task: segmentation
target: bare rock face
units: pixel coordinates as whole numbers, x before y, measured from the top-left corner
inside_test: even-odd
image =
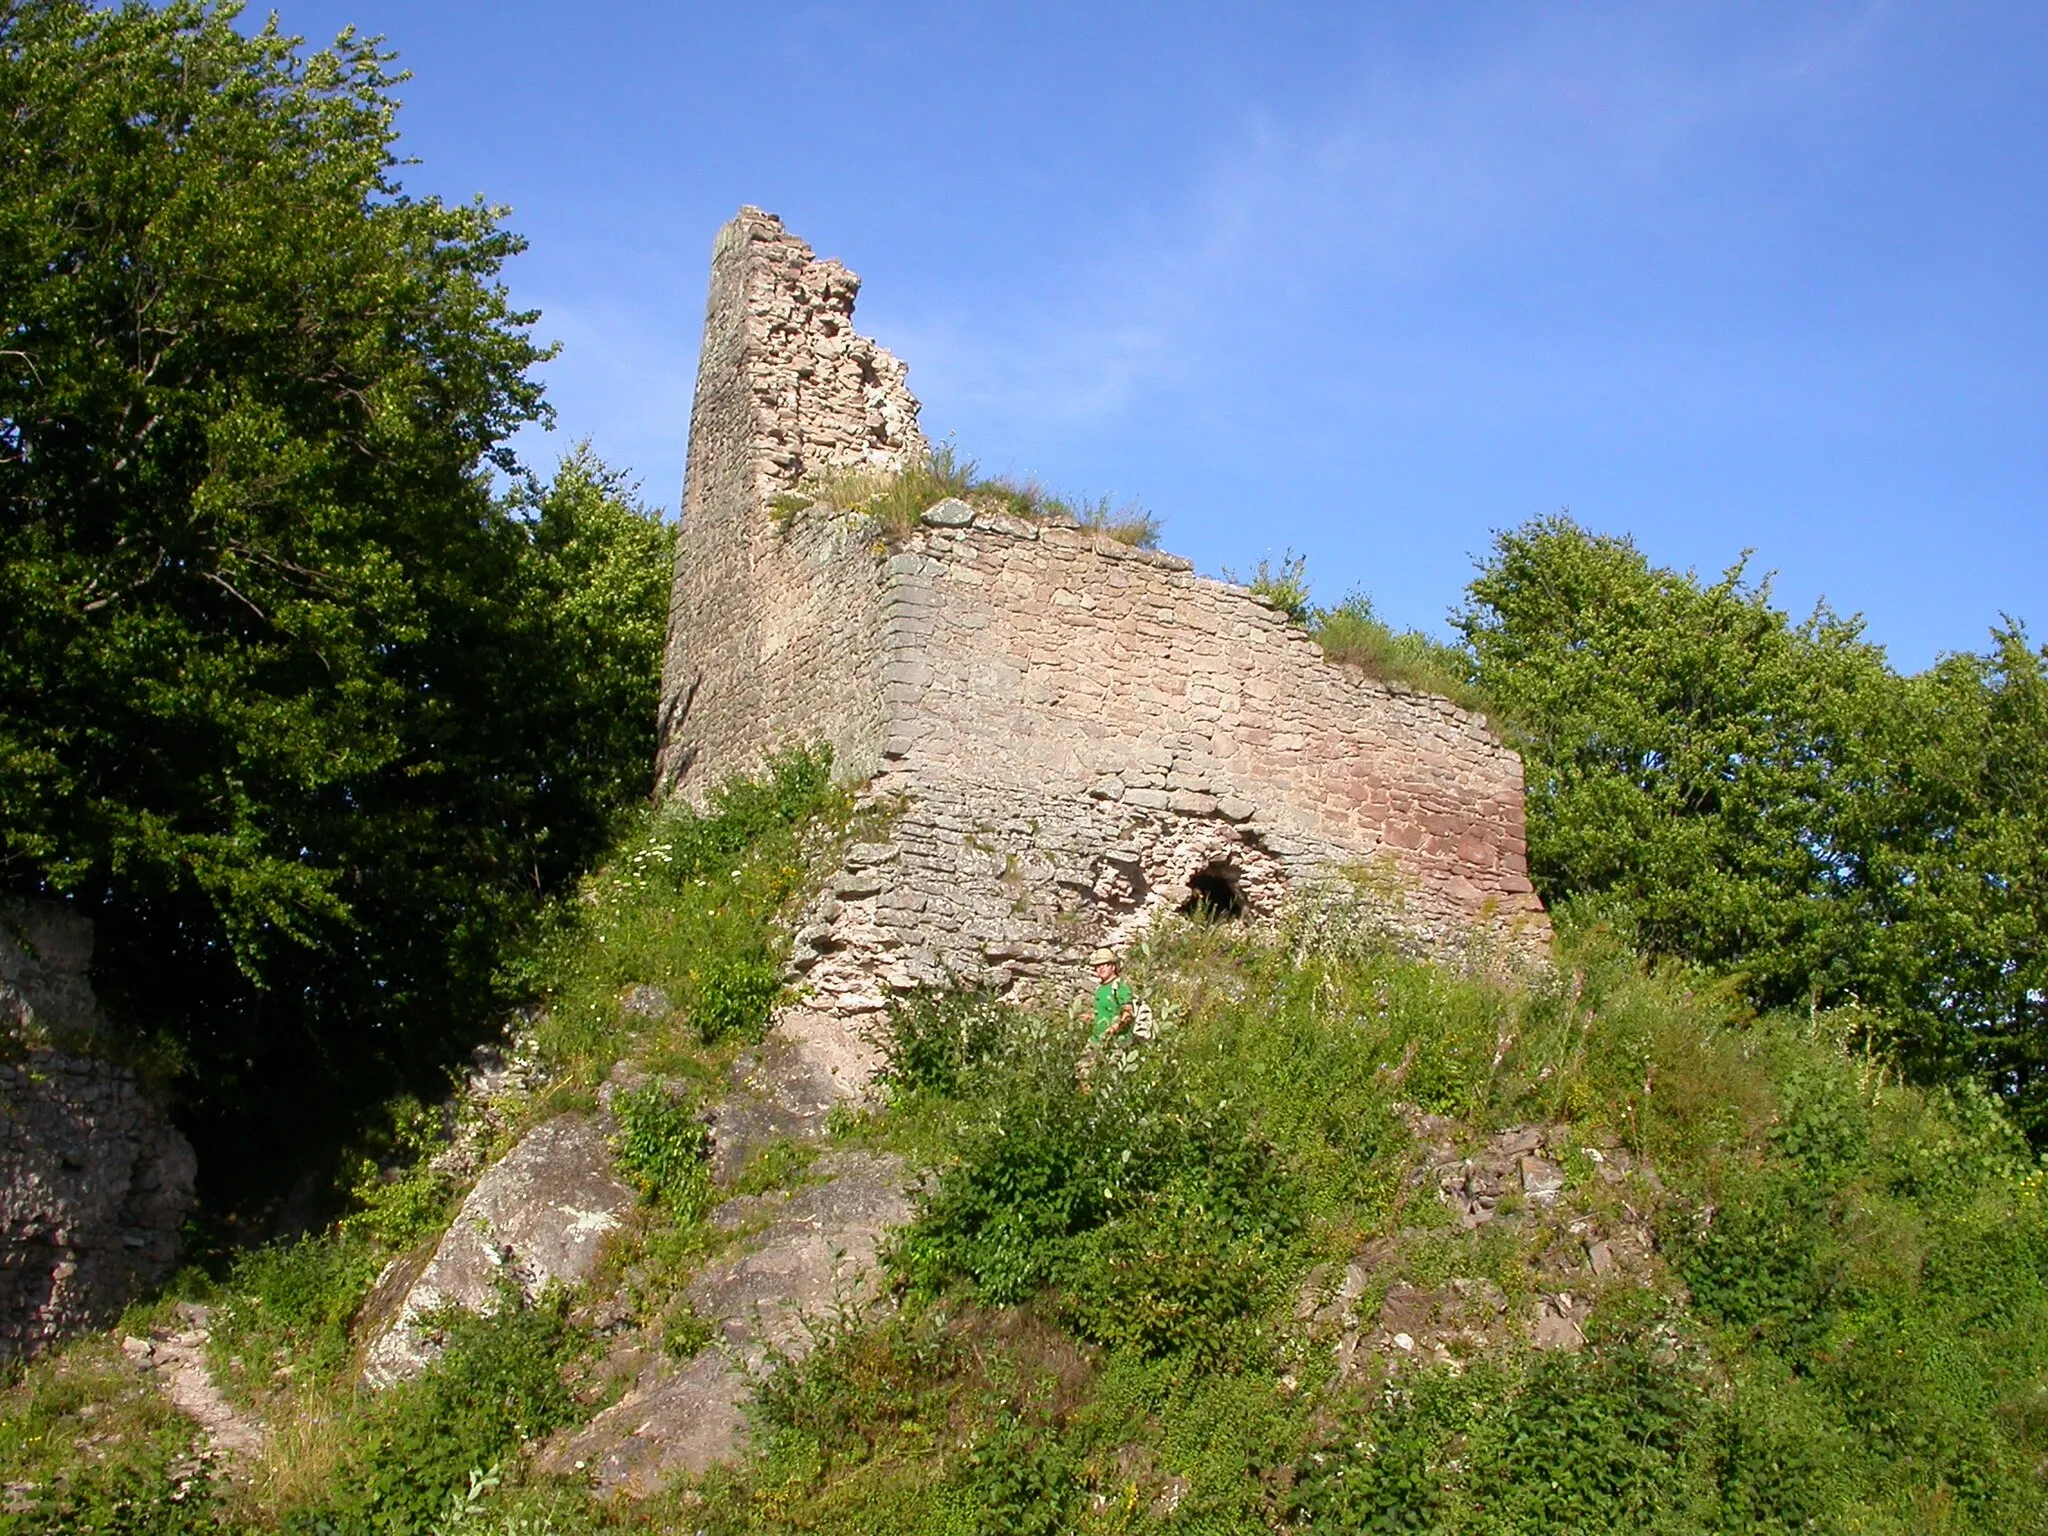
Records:
[[[819,1181],[783,1196],[734,1198],[714,1213],[716,1224],[739,1231],[765,1225],[694,1279],[686,1293],[693,1308],[715,1326],[714,1343],[686,1362],[651,1361],[622,1399],[582,1428],[554,1442],[541,1457],[544,1470],[588,1476],[601,1488],[635,1497],[650,1495],[678,1477],[699,1475],[738,1452],[745,1429],[745,1404],[774,1357],[801,1358],[813,1346],[813,1326],[846,1310],[857,1315],[879,1305],[883,1293],[875,1259],[883,1233],[912,1217],[902,1162],[891,1155],[828,1151],[811,1170]]]
[[[610,1152],[600,1128],[587,1117],[571,1114],[538,1125],[478,1180],[426,1265],[408,1281],[398,1260],[379,1285],[394,1319],[368,1350],[363,1378],[373,1386],[385,1386],[421,1372],[440,1351],[431,1317],[451,1305],[487,1315],[498,1307],[501,1282],[509,1279],[530,1300],[553,1284],[579,1285],[593,1273],[604,1236],[618,1226],[635,1201],[635,1194],[613,1174]]]
[[[176,1264],[181,1227],[193,1204],[196,1160],[190,1145],[148,1097],[133,1070],[91,1054],[103,1022],[90,982],[92,925],[57,902],[0,903],[0,1125],[0,1359],[33,1354],[63,1337],[111,1322],[134,1296],[168,1275]]]

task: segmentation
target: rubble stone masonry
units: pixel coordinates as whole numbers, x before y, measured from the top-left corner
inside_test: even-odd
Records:
[[[72,1333],[111,1322],[134,1296],[169,1275],[177,1259],[182,1224],[193,1205],[196,1164],[191,1147],[146,1095],[133,1070],[94,1055],[91,1039],[102,1026],[89,980],[92,926],[54,901],[0,902],[0,1171],[0,1360],[29,1355]]]
[[[1246,589],[1196,575],[1186,560],[1123,545],[1097,531],[942,502],[905,538],[819,501],[792,514],[773,499],[806,477],[845,467],[900,468],[925,451],[900,363],[850,330],[854,277],[788,236],[773,217],[748,208],[719,234],[696,402],[663,692],[660,784],[691,798],[784,743],[829,741],[841,771],[899,810],[888,842],[857,846],[799,935],[796,960],[824,1013],[846,1016],[879,1006],[888,988],[946,981],[1073,990],[1091,946],[1124,943],[1161,914],[1198,904],[1256,915],[1275,912],[1289,888],[1348,867],[1376,871],[1394,928],[1423,947],[1459,947],[1479,935],[1514,953],[1540,954],[1549,928],[1526,875],[1521,764],[1478,714],[1329,661],[1300,629]]]

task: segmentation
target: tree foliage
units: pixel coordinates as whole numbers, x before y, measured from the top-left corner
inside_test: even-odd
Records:
[[[410,196],[398,185],[390,56],[350,33],[311,53],[270,25],[245,37],[231,8],[188,3],[96,10],[70,0],[0,2],[0,783],[0,883],[66,895],[100,919],[102,977],[129,1019],[167,1034],[186,1058],[200,1126],[272,1111],[294,1133],[437,1063],[488,1003],[497,948],[526,905],[588,861],[621,791],[638,784],[648,757],[666,532],[594,458],[574,455],[552,487],[496,495],[492,475],[514,471],[510,434],[547,414],[532,368],[547,356],[499,279],[521,244],[494,207]]]
[[[1855,621],[1822,608],[1794,624],[1740,561],[1713,581],[1653,566],[1629,539],[1594,534],[1560,516],[1501,534],[1454,621],[1472,651],[1476,684],[1516,722],[1527,769],[1531,872],[1546,900],[1593,899],[1646,949],[1745,974],[1758,1003],[1866,1004],[1873,1032],[1925,1079],[1974,1074],[1998,1087],[2037,1136],[2048,1128],[2040,1078],[2048,1053],[2041,1012],[2048,981],[2042,851],[2048,820],[2048,662],[2015,627],[1996,632],[1989,654],[1950,656],[1919,677],[1901,677]]]

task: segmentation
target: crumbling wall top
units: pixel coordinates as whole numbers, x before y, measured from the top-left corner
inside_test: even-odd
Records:
[[[777,216],[747,206],[720,234],[714,263],[737,262],[742,268],[746,371],[755,414],[755,457],[768,478],[767,492],[793,487],[802,478],[835,469],[902,470],[926,450],[918,424],[919,404],[906,385],[906,366],[885,349],[853,330],[852,314],[861,279],[836,260],[818,260],[809,244],[788,233]]]

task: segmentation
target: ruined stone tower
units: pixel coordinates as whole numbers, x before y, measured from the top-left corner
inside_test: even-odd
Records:
[[[843,1017],[878,1006],[887,987],[943,982],[1072,989],[1092,945],[1123,942],[1160,915],[1191,905],[1268,914],[1290,887],[1343,867],[1376,870],[1392,926],[1424,946],[1458,945],[1477,932],[1516,952],[1540,951],[1549,929],[1526,875],[1521,764],[1479,717],[1451,703],[1329,662],[1300,629],[1244,588],[1195,575],[1187,560],[1124,545],[1101,532],[946,501],[901,537],[799,491],[840,470],[898,471],[927,452],[902,364],[850,326],[858,280],[749,207],[718,234],[695,405],[662,696],[660,787],[690,797],[786,743],[829,741],[839,770],[901,809],[887,843],[858,846],[799,937],[797,959],[821,1013]]]

